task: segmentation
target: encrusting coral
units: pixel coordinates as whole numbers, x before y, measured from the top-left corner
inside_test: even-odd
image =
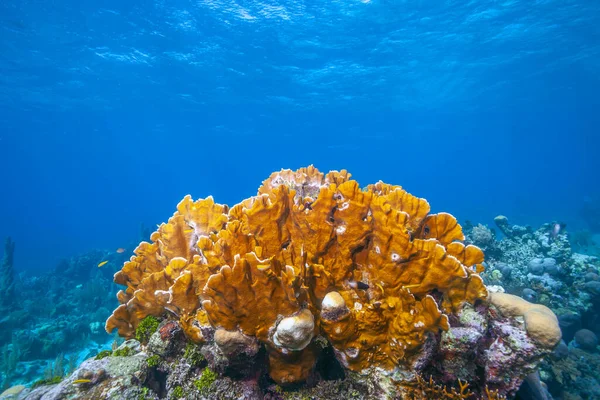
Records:
[[[453,216],[447,213],[431,214],[427,201],[411,195],[400,187],[379,183],[361,189],[346,171],[322,173],[312,166],[295,171],[285,170],[272,174],[263,184],[256,195],[232,207],[216,204],[211,197],[194,201],[188,195],[180,202],[174,215],[151,235],[151,243],[141,242],[132,257],[115,276],[115,282],[127,288],[118,294],[120,305],[106,323],[106,331],[117,329],[120,335],[131,339],[141,320],[147,316],[176,315],[190,341],[203,342],[202,327],[209,326],[254,337],[268,349],[271,377],[279,383],[294,383],[306,379],[316,361],[318,351],[313,339],[320,334],[331,343],[340,362],[348,369],[361,372],[373,366],[391,372],[399,365],[411,365],[428,336],[449,328],[448,315],[460,309],[465,302],[474,303],[487,297],[487,291],[478,273],[482,271],[483,253],[478,247],[460,243],[464,238],[461,227]]]

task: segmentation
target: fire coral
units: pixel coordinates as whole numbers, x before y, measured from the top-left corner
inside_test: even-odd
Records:
[[[323,173],[311,166],[296,171],[284,170],[272,174],[260,187],[257,194],[232,207],[216,204],[212,197],[195,201],[188,195],[180,202],[174,215],[151,235],[151,243],[141,242],[132,257],[115,276],[115,282],[127,287],[116,295],[121,304],[107,320],[106,331],[117,329],[120,335],[131,338],[141,320],[147,316],[173,315],[178,318],[188,338],[197,343],[203,342],[202,328],[207,327],[240,333],[262,343],[268,351],[271,377],[280,384],[304,381],[315,364],[318,350],[313,338],[321,334],[331,343],[340,362],[348,369],[361,372],[373,366],[392,372],[398,366],[414,363],[429,334],[449,329],[448,314],[455,312],[466,302],[473,303],[488,296],[478,272],[482,271],[483,252],[475,246],[463,244],[462,228],[453,216],[447,213],[431,214],[428,202],[408,193],[400,187],[380,182],[362,189],[347,171]]]

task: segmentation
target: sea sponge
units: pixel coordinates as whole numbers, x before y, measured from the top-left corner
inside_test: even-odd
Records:
[[[343,364],[349,369],[362,371],[375,366],[392,372],[400,363],[410,363],[430,335],[449,328],[447,314],[459,310],[466,301],[472,303],[487,298],[487,291],[478,273],[483,270],[483,252],[475,246],[461,244],[464,236],[456,219],[448,213],[429,214],[430,208],[426,200],[415,197],[400,187],[379,182],[362,190],[346,171],[322,173],[312,166],[295,171],[283,170],[273,174],[263,182],[256,195],[232,207],[216,204],[211,197],[194,201],[187,195],[178,206],[176,213],[151,236],[152,243],[142,242],[131,259],[115,277],[114,281],[127,287],[117,295],[121,304],[106,323],[107,330],[118,329],[121,335],[129,337],[141,319],[148,315],[175,314],[189,338],[198,343],[202,341],[199,326],[210,323],[213,327],[255,338],[268,349],[271,376],[279,383],[299,382],[308,376],[318,355],[311,339],[321,333],[329,340]]]
[[[560,342],[562,335],[556,315],[546,306],[539,304],[533,304],[517,296],[505,293],[489,293],[489,302],[496,307],[502,315],[509,317],[523,317],[528,335],[535,341],[543,347],[548,349],[552,349]]]

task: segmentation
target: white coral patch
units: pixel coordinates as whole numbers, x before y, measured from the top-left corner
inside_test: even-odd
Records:
[[[304,349],[309,344],[313,337],[314,329],[314,317],[310,311],[304,308],[301,312],[294,316],[285,318],[278,324],[274,335],[273,336],[273,343],[282,349],[296,351]]]
[[[161,290],[155,290],[154,294],[156,298],[164,300],[166,300],[170,298],[170,289],[169,291]]]
[[[345,302],[342,296],[337,292],[329,292],[324,298],[322,302],[322,310],[332,311],[338,309],[345,307]]]

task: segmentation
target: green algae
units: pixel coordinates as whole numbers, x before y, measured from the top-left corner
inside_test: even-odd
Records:
[[[143,344],[147,344],[151,336],[158,328],[160,321],[156,318],[152,316],[147,316],[141,321],[136,329],[135,338],[138,341]]]
[[[132,355],[133,355],[133,350],[129,347],[125,346],[125,347],[118,349],[113,352],[112,351],[112,356],[121,357],[126,357]]]
[[[182,387],[180,386],[176,386],[173,390],[172,394],[171,395],[171,399],[179,399],[183,397],[184,396],[184,392]]]
[[[200,392],[204,392],[212,386],[215,382],[217,378],[217,374],[213,371],[207,367],[203,371],[199,379],[194,380],[193,384]]]
[[[95,357],[95,360],[100,360],[107,357],[112,355],[113,352],[110,350],[102,350],[104,351],[100,351]]]
[[[153,355],[147,359],[147,365],[150,367],[155,367],[159,365],[160,361],[160,356],[156,355]]]
[[[45,385],[51,385],[60,383],[63,379],[63,377],[59,376],[55,376],[55,377],[47,379],[42,379],[37,381],[33,383],[32,388],[34,388]]]
[[[137,400],[146,400],[150,393],[150,389],[146,387],[142,387],[141,389],[141,393],[138,395]]]
[[[193,343],[189,342],[186,346],[184,354],[184,358],[193,366],[200,366],[205,360],[204,356],[200,353],[200,346]]]

